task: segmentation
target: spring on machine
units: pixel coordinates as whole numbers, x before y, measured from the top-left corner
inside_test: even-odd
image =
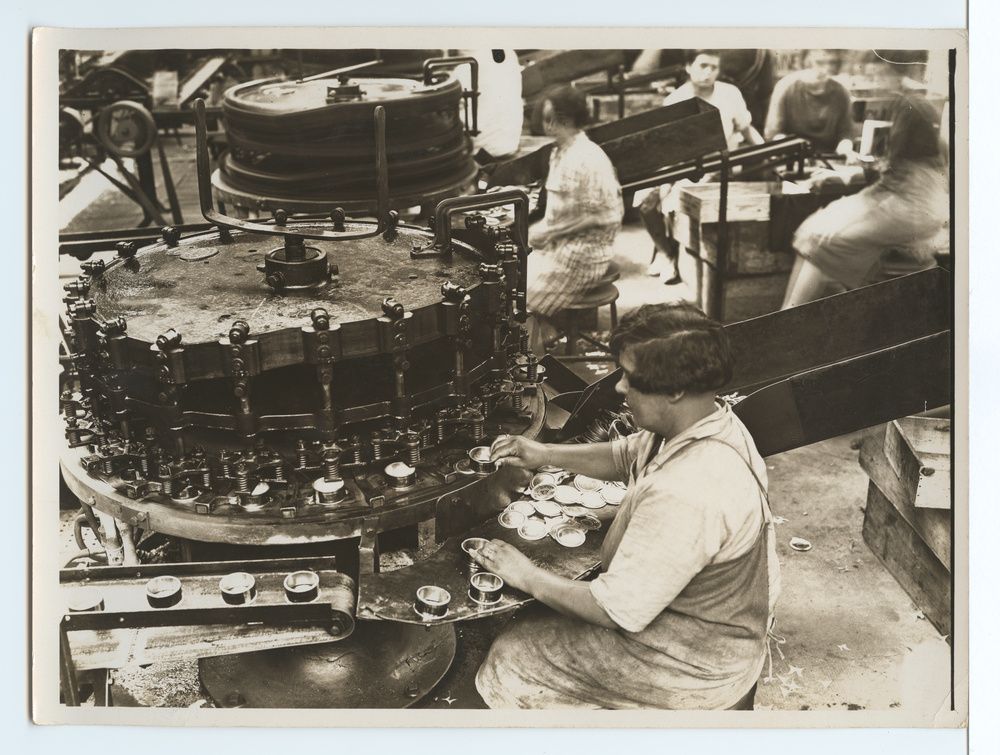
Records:
[[[236,480],[237,492],[242,493],[251,493],[250,487],[249,472],[245,465],[242,465],[236,469]]]
[[[287,482],[285,471],[285,466],[284,462],[278,462],[274,467],[274,480],[278,482]]]
[[[421,440],[419,434],[415,432],[408,432],[405,446],[405,456],[407,463],[411,466],[416,466],[421,460]]]
[[[517,385],[511,395],[512,408],[516,411],[520,412],[524,410],[524,389]]]
[[[299,440],[296,446],[297,469],[304,469],[309,466],[308,463],[308,452],[305,441]]]
[[[356,435],[351,437],[350,444],[351,442],[351,447],[349,451],[349,460],[351,464],[362,464],[362,452],[360,438]]]
[[[335,449],[329,449],[324,452],[322,467],[325,480],[330,481],[340,479],[340,455]]]
[[[174,486],[173,483],[173,479],[169,472],[163,472],[160,476],[161,489],[164,495],[168,497],[173,497]]]
[[[471,422],[470,431],[470,435],[474,441],[479,441],[485,436],[485,419],[481,413],[478,417]]]
[[[381,437],[377,435],[373,435],[371,440],[373,460],[378,461],[383,458],[383,441]]]
[[[210,490],[212,486],[212,482],[210,470],[206,468],[201,474],[201,483],[202,487],[206,490]]]

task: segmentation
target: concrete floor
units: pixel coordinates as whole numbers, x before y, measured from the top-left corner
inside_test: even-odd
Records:
[[[776,517],[783,586],[776,630],[783,640],[772,644],[772,666],[758,687],[757,709],[905,709],[934,710],[946,703],[950,681],[950,647],[861,541],[861,529],[868,478],[857,463],[856,438],[844,436],[768,458],[772,510]],[[685,285],[667,286],[646,274],[651,246],[642,227],[626,226],[616,241],[616,259],[621,267],[619,314],[646,302],[672,301],[692,296]],[[471,680],[502,620],[472,622],[459,628],[459,655],[445,679],[420,703],[420,707],[483,707]],[[206,704],[197,680],[196,663],[115,672],[141,704],[180,706]],[[88,176],[62,201],[63,228],[123,226],[112,221],[124,200],[98,176]],[[180,148],[173,175],[180,185],[188,183],[191,168],[190,149]],[[61,513],[66,556],[74,552],[70,512]],[[591,379],[606,373],[607,364],[581,364],[577,368]],[[792,537],[804,537],[814,545],[809,552],[793,551],[787,544]],[[61,276],[76,275],[77,262],[65,258],[60,265]],[[187,222],[198,219],[193,207],[184,207]],[[608,312],[600,312],[599,327],[608,328]],[[188,184],[183,192],[185,200],[193,195]],[[400,564],[409,560],[408,554],[401,554]]]

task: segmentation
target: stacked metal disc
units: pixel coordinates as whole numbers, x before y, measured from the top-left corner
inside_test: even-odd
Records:
[[[431,83],[399,78],[351,78],[342,75],[338,78],[295,81],[262,80],[236,86],[225,93],[223,111],[229,146],[213,179],[215,195],[229,207],[258,211],[327,212],[332,208],[369,209],[375,203],[373,110],[378,105],[385,107],[391,203],[398,208],[430,203],[457,193],[474,179],[476,172],[470,142],[460,117],[463,88],[453,76]]]

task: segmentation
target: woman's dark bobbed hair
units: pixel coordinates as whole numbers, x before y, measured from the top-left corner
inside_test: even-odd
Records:
[[[623,317],[610,339],[611,352],[618,360],[627,348],[634,363],[634,369],[629,372],[629,385],[642,393],[673,394],[682,392],[701,393],[719,390],[731,380],[733,372],[733,359],[728,337],[721,324],[713,320],[691,303],[645,305]]]
[[[589,123],[589,110],[586,95],[580,90],[570,84],[564,84],[555,86],[546,90],[536,104],[540,118],[545,102],[551,102],[556,119],[560,122],[578,129],[581,129]]]

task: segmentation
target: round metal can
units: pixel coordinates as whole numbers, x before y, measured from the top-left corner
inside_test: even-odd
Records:
[[[472,551],[477,551],[489,542],[486,538],[472,537],[462,541],[461,546],[462,550],[468,555],[467,566],[467,574],[469,577],[484,569],[472,558]]]
[[[474,575],[471,579],[468,593],[470,598],[479,605],[484,606],[497,604],[501,599],[504,582],[498,575],[488,572],[481,572]]]
[[[246,572],[234,572],[220,578],[219,587],[224,602],[231,605],[245,605],[253,602],[257,596],[256,581],[254,576]]]
[[[580,503],[585,507],[589,509],[597,509],[602,508],[607,505],[605,500],[598,491],[588,491],[581,493]]]
[[[149,605],[155,608],[164,608],[173,606],[180,602],[182,595],[182,585],[178,578],[168,575],[162,575],[150,579],[146,585],[146,594]]]
[[[105,607],[103,596],[95,589],[91,588],[78,588],[73,591],[67,602],[67,610],[72,613],[79,612],[103,611]]]
[[[309,570],[301,570],[289,573],[285,578],[283,586],[287,600],[292,603],[304,603],[314,601],[318,595],[320,579],[318,574]]]
[[[411,486],[416,483],[416,469],[403,462],[397,461],[389,464],[385,467],[384,472],[390,483],[395,488],[403,488]]]
[[[496,471],[496,466],[495,462],[491,461],[491,450],[489,446],[478,446],[471,449],[468,454],[472,469],[478,473],[490,473]]]
[[[451,598],[450,592],[440,587],[431,585],[427,585],[417,588],[414,608],[418,615],[426,620],[441,617],[447,614]]]

